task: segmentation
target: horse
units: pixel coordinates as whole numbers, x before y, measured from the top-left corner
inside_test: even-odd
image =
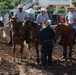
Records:
[[[65,25],[67,24],[58,23],[56,27],[55,28],[56,35],[57,34],[61,36],[61,41],[63,42],[62,47],[63,45],[64,54],[66,63],[67,65],[67,47],[69,47],[69,58],[70,60],[69,65],[72,64],[72,51],[74,43],[75,32],[73,30],[71,26],[68,25],[70,24]]]
[[[27,34],[28,29],[29,30],[32,36],[32,39],[35,46],[37,57],[37,63],[38,65],[40,61],[39,58],[39,52],[38,48],[39,44],[38,38],[39,32],[42,27],[36,23],[32,21],[29,19],[30,20],[26,20],[23,24],[22,31],[24,31],[25,30]],[[42,54],[42,51],[41,49],[41,53]],[[41,57],[43,56],[41,55]]]
[[[24,42],[25,38],[25,34],[20,31],[22,27],[22,25],[17,22],[17,17],[13,16],[14,17],[10,17],[10,24],[12,27],[12,43],[13,55],[13,60],[15,63],[15,50],[16,52],[15,48],[18,43],[20,46],[20,50],[21,62],[22,60],[23,54]]]

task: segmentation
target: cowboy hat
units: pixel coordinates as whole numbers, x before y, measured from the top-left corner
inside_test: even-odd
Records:
[[[51,24],[51,20],[46,20],[42,23],[46,26],[47,26]]]
[[[45,11],[46,12],[47,11],[46,8],[41,8],[40,11]]]
[[[69,8],[74,8],[76,7],[72,4],[72,6],[71,4]]]
[[[19,6],[18,4],[18,8],[22,8],[24,7],[20,4]]]

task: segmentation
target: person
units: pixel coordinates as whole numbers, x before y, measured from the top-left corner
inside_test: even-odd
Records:
[[[72,5],[70,5],[70,10],[67,14],[66,17],[66,21],[71,25],[73,22],[75,17],[76,17],[75,7],[72,3]]]
[[[55,32],[54,31],[50,26],[50,21],[49,20],[45,20],[43,24],[45,25],[45,27],[40,29],[39,38],[40,45],[43,51],[42,63],[41,61],[42,65],[42,68],[45,69],[46,68],[47,56],[48,58],[48,67],[50,68],[52,65],[52,56],[53,44],[53,40],[55,36]]]
[[[17,21],[21,26],[24,21],[25,20],[29,18],[29,14],[28,16],[27,12],[23,11],[23,7],[20,3],[18,6],[18,11],[14,13],[14,16],[17,17]],[[10,38],[8,42],[7,41],[7,45],[12,45],[12,28],[10,28]]]
[[[69,8],[70,10],[65,17],[66,18],[66,22],[71,26],[73,26],[72,22],[73,24],[74,20],[75,16],[76,17],[75,7],[72,3]],[[60,42],[59,40],[59,44],[63,45],[64,44],[65,44],[63,40],[62,42],[62,38]],[[63,59],[65,58],[65,54],[63,50],[63,56],[60,58]],[[68,48],[68,57],[69,55],[69,46]]]
[[[1,17],[0,18],[0,27],[4,27],[4,24],[2,20],[4,19]]]
[[[74,19],[76,16],[75,7],[72,3],[69,8],[71,10],[66,14],[65,18],[67,23],[71,26],[72,26],[73,21],[74,23]],[[62,45],[65,43],[62,41],[62,38],[60,42],[59,40],[59,44]]]
[[[40,13],[38,14],[36,19],[37,23],[39,23],[41,26],[42,24],[45,20],[49,20],[49,17],[47,13],[45,12],[48,11],[44,8],[41,8]]]

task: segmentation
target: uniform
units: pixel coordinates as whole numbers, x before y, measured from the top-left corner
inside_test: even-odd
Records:
[[[43,55],[42,62],[42,66],[46,67],[46,61],[48,55],[48,66],[52,66],[52,56],[53,44],[53,40],[55,36],[54,30],[51,28],[50,29],[50,25],[45,28],[43,28],[40,30],[39,37],[40,44],[42,45]]]

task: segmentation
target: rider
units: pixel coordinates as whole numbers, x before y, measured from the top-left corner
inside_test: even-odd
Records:
[[[40,46],[42,47],[43,53],[42,64],[42,68],[45,69],[46,67],[46,61],[48,56],[48,67],[50,68],[52,65],[52,56],[53,44],[53,40],[55,36],[54,30],[50,27],[50,20],[45,20],[43,24],[44,24],[45,27],[41,29],[40,30],[39,36]]]
[[[75,18],[76,16],[75,7],[72,3],[69,8],[71,10],[67,13],[66,18],[66,22],[70,25],[72,26]],[[62,40],[58,43],[61,44],[63,45],[64,43]],[[63,53],[64,57],[61,58],[65,58],[65,55],[63,51]]]
[[[70,12],[67,13],[66,17],[66,21],[70,24],[72,24],[74,20],[75,16],[76,17],[75,7],[72,3],[72,5],[70,5]]]
[[[41,8],[40,13],[38,14],[36,19],[37,23],[39,23],[41,26],[42,24],[45,20],[49,20],[49,17],[47,13],[45,12],[48,11],[44,8]]]
[[[68,21],[69,25],[73,26],[74,32],[75,30],[75,25],[73,25],[75,22],[76,14],[75,10],[75,6],[73,4],[71,5],[70,6],[70,12],[68,12],[66,16],[66,20]],[[76,33],[76,32],[75,31],[75,33]]]
[[[71,10],[67,13],[66,18],[66,22],[70,25],[72,26],[73,21],[74,23],[74,19],[76,16],[75,7],[72,3],[69,8]],[[61,40],[61,41],[58,43],[62,45],[63,44],[65,43]]]
[[[21,26],[24,21],[25,20],[29,18],[28,14],[26,13],[28,12],[23,11],[23,7],[20,3],[18,6],[18,11],[14,13],[14,16],[17,17],[17,20]],[[7,45],[12,45],[12,28],[10,28],[10,38],[8,42],[7,41]]]

